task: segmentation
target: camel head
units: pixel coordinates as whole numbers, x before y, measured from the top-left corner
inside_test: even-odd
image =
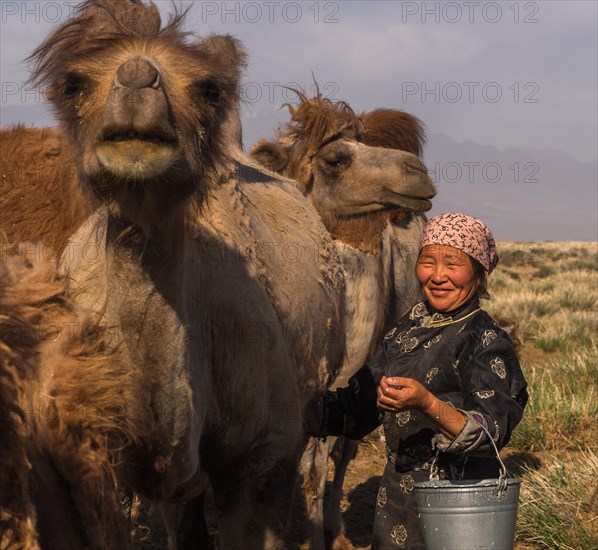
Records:
[[[425,167],[418,157],[423,141],[423,130],[418,120],[402,111],[378,110],[358,117],[345,102],[334,103],[320,97],[309,99],[299,93],[300,102],[296,107],[290,106],[291,121],[279,135],[276,144],[261,140],[251,150],[251,155],[270,169],[296,180],[304,193],[313,203],[332,234],[348,220],[364,219],[373,214],[382,214],[377,218],[387,220],[395,212],[422,212],[431,209],[430,199],[437,193]]]
[[[34,63],[33,81],[48,88],[47,96],[51,100],[64,131],[72,142],[78,162],[80,180],[104,201],[116,205],[125,216],[135,223],[146,225],[151,217],[158,219],[174,205],[193,194],[201,201],[210,185],[216,181],[227,165],[223,145],[229,138],[227,121],[237,108],[240,71],[245,59],[238,41],[228,36],[213,36],[192,40],[182,29],[184,13],[176,13],[164,27],[156,6],[137,0],[87,0],[79,7],[75,17],[57,28],[29,57]]]

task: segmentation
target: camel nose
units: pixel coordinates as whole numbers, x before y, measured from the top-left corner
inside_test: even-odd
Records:
[[[160,87],[160,75],[157,69],[148,59],[138,56],[128,60],[118,68],[115,80],[115,84],[125,87],[139,89],[150,87],[156,89]]]

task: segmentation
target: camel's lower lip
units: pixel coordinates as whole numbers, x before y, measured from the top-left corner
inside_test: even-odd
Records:
[[[112,174],[118,177],[130,180],[147,180],[157,177],[166,172],[181,159],[182,152],[176,143],[167,143],[160,140],[156,141],[150,141],[143,139],[125,139],[121,140],[100,141],[96,146],[95,151],[101,165]]]
[[[417,198],[400,195],[397,199],[397,204],[398,206],[406,208],[415,212],[422,212],[430,210],[432,206],[432,204],[430,200],[426,198]]]
[[[104,128],[98,139],[98,143],[143,142],[152,143],[162,145],[177,145],[178,141],[175,133],[169,128],[161,128],[161,127],[142,129],[134,129],[115,126]]]

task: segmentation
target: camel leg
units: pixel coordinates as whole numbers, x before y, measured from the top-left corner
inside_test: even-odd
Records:
[[[237,550],[241,548],[260,550],[281,550],[285,548],[284,538],[288,527],[297,474],[297,463],[295,458],[286,458],[278,461],[269,471],[256,476],[251,467],[230,467],[227,472],[230,475],[213,480],[215,504],[219,514],[219,540],[220,550]]]
[[[168,534],[168,546],[169,550],[194,550],[198,549],[209,550],[212,548],[211,540],[205,520],[204,507],[204,495],[202,495],[183,503],[172,504],[168,503],[161,503],[160,509]]]
[[[107,548],[116,548],[124,550],[130,548],[130,541],[128,525],[118,499],[116,489],[112,492],[110,472],[100,469],[95,470],[95,465],[85,453],[80,456],[68,456],[70,470],[64,467],[60,460],[64,455],[57,458],[45,450],[33,449],[28,458],[31,464],[29,484],[30,495],[38,514],[37,525],[41,547],[56,550],[65,550],[80,549],[97,550]]]
[[[177,550],[211,549],[211,542],[210,537],[205,519],[204,504],[204,495],[201,495],[185,503],[180,506],[180,513],[177,532],[178,544]]]
[[[303,476],[303,486],[306,503],[306,507],[309,524],[309,531],[310,549],[315,550],[324,550],[325,546],[324,531],[324,505],[323,507],[325,489],[328,472],[328,455],[337,438],[332,436],[325,439],[310,438],[301,459],[300,471]]]
[[[164,523],[168,536],[168,550],[177,550],[177,508],[178,504],[162,502],[159,505],[160,514]]]
[[[351,550],[353,547],[349,540],[345,537],[344,530],[344,522],[342,518],[340,507],[343,494],[343,484],[349,462],[355,457],[358,441],[354,441],[343,437],[339,437],[331,454],[335,465],[335,469],[333,482],[324,517],[324,529],[327,536],[332,542],[331,546],[333,550]]]
[[[85,532],[81,532],[81,522],[72,503],[67,485],[45,453],[41,453],[29,456],[32,466],[29,484],[30,493],[38,514],[37,526],[40,544],[42,548],[51,548],[57,550],[64,550],[89,547]]]

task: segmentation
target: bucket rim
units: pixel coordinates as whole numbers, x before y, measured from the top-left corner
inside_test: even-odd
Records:
[[[522,483],[522,479],[518,478],[509,478],[505,480],[501,480],[500,478],[491,478],[487,479],[473,479],[451,480],[447,479],[439,480],[417,481],[413,485],[415,489],[441,489],[445,490],[450,488],[457,489],[474,488],[495,487],[500,483],[506,482],[508,485],[513,486],[518,485]]]

